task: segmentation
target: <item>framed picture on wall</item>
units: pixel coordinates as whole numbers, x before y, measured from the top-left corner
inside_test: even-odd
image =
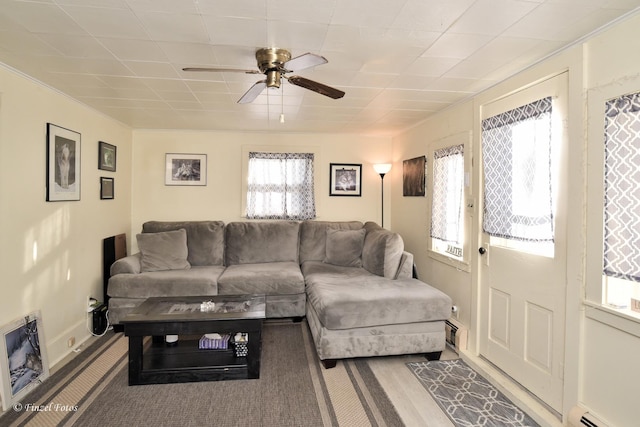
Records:
[[[362,164],[346,164],[330,163],[330,196],[361,196],[361,186]]]
[[[75,201],[80,200],[80,187],[81,141],[81,137],[80,133],[60,127],[51,123],[47,123],[47,130],[46,201]]]
[[[15,405],[19,405],[20,400],[49,376],[49,366],[43,334],[42,320],[40,311],[35,311],[4,326],[0,330],[0,370],[2,382],[1,394],[3,410],[6,410]]]
[[[425,180],[426,170],[426,156],[421,156],[415,158],[403,161],[403,196],[425,196],[425,188],[426,184]]]
[[[102,170],[116,172],[116,162],[117,146],[109,144],[105,142],[99,141],[98,160],[98,169]]]
[[[114,178],[108,177],[100,177],[100,200],[110,199],[114,199]]]
[[[165,185],[180,186],[207,186],[207,154],[189,154],[167,153],[165,163]]]

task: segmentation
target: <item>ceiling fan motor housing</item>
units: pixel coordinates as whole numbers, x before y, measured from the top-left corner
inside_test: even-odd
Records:
[[[261,72],[265,73],[270,70],[282,70],[284,64],[292,58],[290,52],[284,49],[272,48],[264,48],[258,50],[256,53],[257,64]]]

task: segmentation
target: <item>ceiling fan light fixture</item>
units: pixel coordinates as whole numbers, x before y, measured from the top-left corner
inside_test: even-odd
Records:
[[[270,70],[266,73],[267,79],[266,78],[267,83],[267,87],[270,88],[280,88],[281,80],[281,74],[279,71],[275,70]]]

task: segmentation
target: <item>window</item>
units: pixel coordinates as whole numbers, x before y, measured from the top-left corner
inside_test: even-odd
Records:
[[[484,203],[483,230],[491,236],[491,244],[512,247],[522,251],[542,255],[553,256],[554,248],[554,201],[552,185],[552,97],[548,97],[482,120],[482,144],[484,183]]]
[[[606,303],[618,309],[631,308],[631,297],[640,301],[640,92],[609,100],[605,104],[604,174],[603,259],[603,282],[605,290]]]
[[[262,152],[249,152],[247,183],[246,216],[251,219],[282,219],[301,220],[312,219],[316,217],[314,190],[314,153],[284,153]]]
[[[433,188],[431,226],[430,233],[432,240],[432,250],[459,260],[463,260],[464,220],[463,198],[464,176],[464,145],[460,144],[433,151]]]

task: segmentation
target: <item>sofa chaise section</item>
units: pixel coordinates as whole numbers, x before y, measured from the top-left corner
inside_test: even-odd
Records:
[[[373,223],[365,223],[366,232],[359,261],[345,263],[344,259],[354,260],[355,255],[344,254],[340,257],[324,257],[321,261],[319,255],[308,257],[301,265],[306,284],[307,302],[306,316],[318,355],[327,369],[334,366],[337,359],[388,355],[425,353],[430,358],[438,358],[445,346],[445,321],[450,315],[451,299],[444,293],[412,277],[413,267],[405,264],[412,261],[412,255],[404,251],[404,245],[400,236],[383,229]],[[343,236],[338,237],[341,232],[332,230],[332,224],[325,224],[325,250],[328,254],[336,249],[330,247],[337,242],[356,238],[353,231],[342,230]],[[323,236],[317,229],[314,235]]]

